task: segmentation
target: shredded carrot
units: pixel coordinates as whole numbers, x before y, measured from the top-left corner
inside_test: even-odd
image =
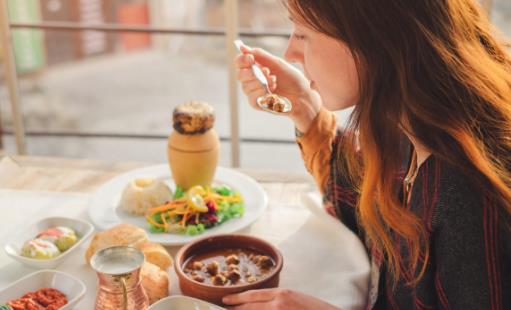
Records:
[[[170,202],[172,203],[165,204],[157,207],[149,208],[148,211],[152,213],[161,212],[181,206],[186,204],[186,202],[180,202],[178,203],[174,202]]]
[[[164,225],[165,229],[169,228],[168,227],[167,221],[166,221],[165,217],[165,213],[162,212],[161,215],[161,219]]]
[[[157,227],[164,228],[166,227],[162,224],[160,224],[153,220],[151,216],[147,216],[146,218],[150,224],[151,223],[153,226]]]
[[[170,204],[166,204],[155,207],[149,208],[149,210],[150,210],[153,211],[151,210],[166,209],[175,208],[179,206],[179,204],[169,203]]]
[[[219,194],[209,187],[204,187],[204,191],[196,194],[201,196],[202,199],[206,205],[194,205],[196,204],[186,192],[184,197],[165,203],[165,204],[148,209],[147,218],[149,223],[156,227],[168,229],[169,225],[175,223],[183,227],[186,227],[189,221],[197,225],[201,223],[201,214],[209,213],[209,207],[213,206],[217,211],[220,204],[229,203],[243,202],[243,200],[239,193],[228,196],[224,196]],[[156,222],[155,215],[160,217],[163,224]],[[177,216],[181,218],[180,220],[176,220]]]

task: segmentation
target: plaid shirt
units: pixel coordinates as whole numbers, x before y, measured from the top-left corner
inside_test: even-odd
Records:
[[[426,230],[429,243],[430,255],[425,274],[417,284],[412,286],[406,283],[419,271],[405,269],[403,278],[394,285],[390,272],[386,269],[384,260],[368,246],[367,250],[372,259],[373,270],[372,277],[374,282],[373,301],[369,295],[369,308],[380,309],[511,309],[511,233],[506,223],[511,223],[511,217],[489,197],[479,190],[460,170],[435,156],[431,155],[420,167],[412,189],[411,198],[407,207],[421,219]],[[339,165],[345,164],[337,153],[338,135],[334,140],[330,165],[330,174],[324,197],[325,205],[349,228],[365,240],[364,231],[358,222],[356,208],[358,197],[352,186],[339,172]],[[395,235],[396,245],[406,260],[408,250],[404,241]],[[404,173],[400,172],[397,178],[401,185]],[[402,266],[408,266],[405,260]]]

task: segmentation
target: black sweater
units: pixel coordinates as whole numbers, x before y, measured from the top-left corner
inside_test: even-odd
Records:
[[[511,244],[510,217],[501,207],[492,202],[491,197],[487,197],[457,168],[431,155],[420,167],[412,189],[411,198],[407,207],[421,218],[428,234],[430,253],[430,257],[425,274],[415,286],[407,285],[404,277],[393,286],[392,277],[382,262],[380,269],[378,296],[373,309],[511,309]],[[325,198],[334,208],[336,213],[343,222],[347,226],[364,240],[364,233],[357,221],[355,208],[357,197],[350,184],[337,173],[339,161],[336,152],[337,148],[334,144],[331,165],[331,174]],[[396,243],[406,258],[407,249],[403,242],[396,237]],[[407,275],[416,274],[418,270],[406,270]]]

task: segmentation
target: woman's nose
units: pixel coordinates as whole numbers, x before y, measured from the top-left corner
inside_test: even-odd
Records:
[[[298,63],[302,65],[303,65],[303,54],[293,41],[292,37],[288,43],[288,45],[284,55],[285,60],[292,63]]]

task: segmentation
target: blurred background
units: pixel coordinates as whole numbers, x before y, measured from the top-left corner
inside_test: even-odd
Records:
[[[176,105],[191,100],[204,100],[216,109],[216,129],[222,138],[221,165],[232,166],[229,94],[228,54],[224,32],[226,20],[224,0],[6,0],[11,27],[20,98],[20,109],[26,133],[26,146],[28,155],[101,159],[113,161],[131,160],[149,162],[166,162],[166,138],[171,131],[171,112]],[[293,125],[288,119],[252,110],[239,90],[239,104],[240,166],[244,168],[271,169],[298,172],[305,172],[294,138]],[[260,46],[279,56],[283,55],[291,28],[284,8],[279,0],[237,0],[238,32],[249,34],[241,38],[249,45]],[[0,46],[0,103],[2,148],[5,154],[16,154],[10,97],[6,85],[4,46]],[[155,28],[156,33],[58,30],[47,27],[43,29],[28,29],[20,24],[52,25],[65,23],[95,25],[118,25]],[[490,11],[490,16],[501,32],[511,36],[511,0],[487,0],[483,3]],[[161,34],[157,29],[175,29],[188,31],[203,30],[203,33]],[[350,111],[341,111],[338,116],[341,123]]]

